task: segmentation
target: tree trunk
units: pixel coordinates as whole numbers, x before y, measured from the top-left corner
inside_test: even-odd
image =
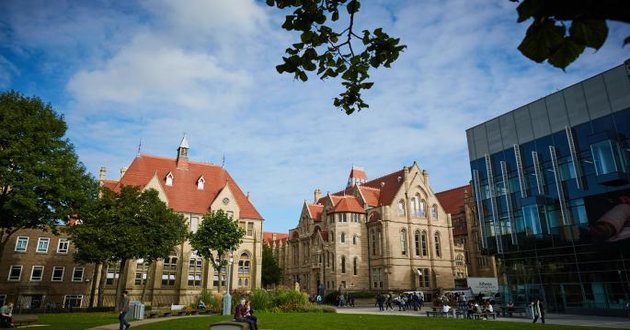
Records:
[[[149,273],[150,268],[155,264],[153,262],[147,266],[145,270],[145,274],[144,272],[143,275],[146,274],[146,279],[142,278],[144,279],[144,282],[140,299],[140,302],[144,304],[145,295],[146,293],[147,287],[151,279]]]
[[[107,272],[108,268],[108,263],[103,262],[102,264],[101,262],[101,275],[99,283],[99,289],[98,296],[97,307],[103,307],[104,297],[104,293],[105,289]]]
[[[98,273],[100,269],[101,264],[96,264],[95,262],[95,265],[93,275],[90,292],[89,301],[89,308],[93,308],[94,306],[94,299],[96,291],[98,275]]]
[[[116,292],[115,299],[115,306],[119,306],[118,305],[122,296],[122,292],[125,290],[126,282],[126,261],[128,260],[121,260],[120,263],[119,274]]]

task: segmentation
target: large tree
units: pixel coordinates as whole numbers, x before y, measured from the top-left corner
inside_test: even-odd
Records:
[[[160,199],[156,190],[152,189],[141,191],[138,187],[130,186],[123,186],[118,193],[104,187],[100,198],[92,209],[81,216],[82,223],[71,228],[72,239],[78,250],[74,257],[78,262],[97,263],[104,265],[110,262],[120,262],[119,275],[121,280],[117,288],[117,298],[123,290],[127,260],[143,259],[148,262],[169,256],[175,246],[182,243],[186,239],[187,227],[183,215],[175,213]]]
[[[282,279],[282,269],[278,265],[278,263],[273,253],[273,249],[265,244],[263,245],[262,264],[262,284],[264,288],[271,285],[279,284]]]
[[[228,265],[228,259],[230,255],[240,244],[246,232],[239,227],[237,222],[232,219],[233,218],[221,209],[216,211],[212,211],[205,215],[197,231],[190,234],[190,243],[193,249],[201,256],[210,261],[211,266],[218,272]],[[204,280],[207,279],[208,264],[206,261]],[[207,283],[204,283],[204,287],[207,287]]]
[[[97,197],[98,185],[79,161],[71,143],[64,137],[67,127],[62,116],[56,113],[50,105],[35,97],[26,97],[14,91],[0,93],[0,257],[9,240],[15,232],[21,229],[32,228],[51,230],[56,233],[57,225],[65,223],[69,216],[81,213],[82,208]]]
[[[361,92],[371,88],[374,83],[368,81],[370,70],[383,66],[390,67],[404,49],[399,39],[391,37],[379,27],[373,30],[354,31],[355,16],[360,10],[361,0],[266,0],[267,4],[282,9],[294,10],[285,18],[282,28],[288,31],[300,32],[300,40],[286,49],[282,64],[276,66],[277,72],[293,74],[296,80],[307,81],[310,73],[316,70],[316,74],[320,79],[341,76],[342,84],[345,89],[333,102],[334,106],[340,107],[348,114],[370,107],[361,99]],[[517,8],[519,23],[532,20],[524,38],[518,48],[523,55],[539,63],[547,61],[553,66],[564,69],[579,57],[587,46],[596,50],[603,45],[608,35],[607,21],[611,20],[630,23],[630,0],[509,0],[513,2],[521,2]],[[347,15],[347,20],[339,24],[340,15]],[[630,42],[629,37],[624,40],[624,45]]]

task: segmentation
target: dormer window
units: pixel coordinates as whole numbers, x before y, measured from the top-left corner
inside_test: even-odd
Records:
[[[165,180],[165,184],[168,186],[172,186],[173,184],[173,180],[174,176],[173,176],[172,172],[170,172],[166,175]]]
[[[205,179],[204,179],[202,175],[197,181],[197,189],[199,190],[203,190],[204,188]]]

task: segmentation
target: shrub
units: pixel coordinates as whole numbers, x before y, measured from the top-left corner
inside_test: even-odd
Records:
[[[273,300],[271,294],[265,290],[261,289],[256,289],[250,293],[251,305],[254,310],[260,310],[262,311],[270,309],[273,305]]]

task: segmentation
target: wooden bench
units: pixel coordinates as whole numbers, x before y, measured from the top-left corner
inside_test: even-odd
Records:
[[[171,310],[171,314],[179,316],[186,315],[186,311],[184,310],[185,306],[186,305],[178,305],[172,304],[170,310]]]
[[[14,326],[18,326],[29,325],[34,323],[38,321],[38,316],[34,314],[14,314],[12,317],[12,322]]]
[[[153,308],[149,311],[145,312],[145,318],[163,317],[170,316],[172,312],[171,311],[170,307],[155,307],[157,308]]]
[[[238,322],[233,320],[231,321],[223,321],[212,324],[209,327],[210,330],[249,330],[250,328],[249,323],[243,322]]]

